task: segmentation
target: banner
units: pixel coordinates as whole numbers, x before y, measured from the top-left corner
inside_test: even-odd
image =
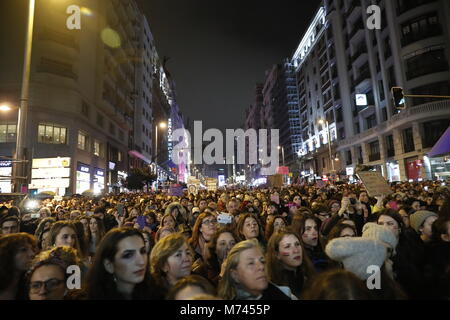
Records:
[[[368,193],[372,197],[382,195],[388,195],[393,193],[388,183],[385,179],[380,172],[366,171],[362,171],[357,173],[358,178],[361,180],[364,186]]]

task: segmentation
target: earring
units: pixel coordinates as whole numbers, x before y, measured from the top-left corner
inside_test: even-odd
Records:
[[[117,283],[117,279],[114,273],[113,276],[113,280],[116,284]]]

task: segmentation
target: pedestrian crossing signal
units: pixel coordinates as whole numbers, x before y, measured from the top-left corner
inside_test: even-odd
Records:
[[[391,90],[393,100],[395,108],[399,110],[403,110],[406,109],[406,103],[405,96],[403,90],[403,88],[399,87],[393,87]]]

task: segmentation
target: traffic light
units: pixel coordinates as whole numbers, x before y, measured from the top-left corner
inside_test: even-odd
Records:
[[[393,100],[395,108],[399,110],[407,109],[406,108],[406,102],[405,97],[403,92],[403,88],[399,87],[393,87],[391,90]]]

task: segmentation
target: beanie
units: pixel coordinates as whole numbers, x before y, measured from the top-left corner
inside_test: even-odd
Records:
[[[362,237],[364,238],[368,238],[377,240],[386,243],[390,245],[392,249],[395,249],[398,243],[398,240],[392,231],[386,227],[379,225],[375,223],[366,223],[363,228],[362,233]]]
[[[385,246],[378,240],[367,238],[355,237],[357,238],[337,238],[330,241],[325,248],[327,255],[333,260],[343,263],[345,269],[355,274],[362,280],[366,280],[372,274],[367,270],[369,266],[375,265],[381,268],[387,256],[387,251]]]
[[[419,229],[428,217],[434,216],[437,217],[439,216],[435,213],[430,211],[423,210],[419,210],[410,216],[410,224],[413,229],[418,233],[420,232]]]

